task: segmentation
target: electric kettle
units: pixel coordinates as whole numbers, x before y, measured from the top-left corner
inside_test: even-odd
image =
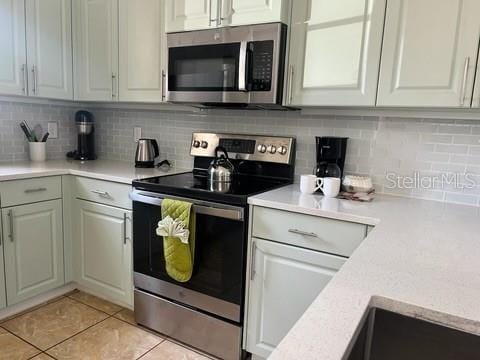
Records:
[[[154,164],[155,158],[159,156],[159,147],[157,141],[154,139],[139,139],[138,142],[135,157],[135,167],[140,168],[153,168]]]

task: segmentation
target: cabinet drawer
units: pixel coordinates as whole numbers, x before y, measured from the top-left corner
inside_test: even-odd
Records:
[[[52,177],[45,177],[20,180],[13,180],[2,182],[0,184],[1,206],[6,207],[42,201],[48,200],[57,199],[62,197],[61,178],[60,176],[56,176]]]
[[[104,204],[110,205],[127,209],[132,209],[132,204],[129,198],[129,194],[131,190],[131,186],[124,184],[81,177],[76,177],[75,182],[75,197],[82,199]]]
[[[253,214],[253,221],[252,236],[284,243],[306,248],[330,253],[348,257],[350,256],[366,235],[366,225],[295,213],[290,212],[259,207],[254,207]]]

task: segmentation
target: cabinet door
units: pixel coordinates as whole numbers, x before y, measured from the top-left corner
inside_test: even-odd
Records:
[[[301,0],[295,2],[292,11],[292,21],[290,47],[289,90],[288,88],[286,103],[293,105],[326,106],[330,105],[375,106],[385,9],[385,0],[345,0],[341,1],[323,0]]]
[[[3,233],[4,232],[0,231],[0,309],[6,307],[6,294],[5,287],[4,256],[4,242]],[[1,227],[1,216],[0,218],[0,229]]]
[[[251,353],[265,358],[269,355],[344,263],[345,259],[340,257],[268,241],[253,238],[252,250],[251,279],[249,288],[246,349]]]
[[[166,32],[174,32],[187,31],[201,29],[207,29],[217,24],[217,11],[218,9],[217,2],[221,0],[165,0],[166,16]]]
[[[107,101],[117,100],[118,92],[118,9],[118,0],[74,0],[74,50],[75,84],[75,96],[76,100]]]
[[[25,46],[26,42],[25,33],[25,4],[24,0],[0,0],[0,47],[1,51],[0,62],[0,94],[27,95],[27,85],[26,50]]]
[[[54,200],[2,209],[2,216],[7,297],[7,304],[11,305],[60,286],[64,284],[63,237],[62,206],[61,200]]]
[[[221,15],[221,25],[230,25],[234,26],[264,23],[281,22],[288,22],[288,5],[289,1],[285,0],[221,0],[219,3]]]
[[[27,54],[30,82],[29,95],[51,98],[64,99],[73,99],[73,76],[72,53],[72,27],[71,0],[27,0]]]
[[[477,61],[476,75],[474,91],[472,105],[472,107],[477,108],[479,108],[480,106],[480,56]]]
[[[74,242],[74,263],[77,282],[81,285],[87,287],[97,293],[110,299],[132,306],[133,300],[132,248],[131,235],[131,212],[117,208],[76,199]]]
[[[162,2],[157,0],[120,0],[119,7],[119,101],[162,102],[163,80],[163,46],[164,42],[163,35],[163,9]]]
[[[470,107],[480,32],[480,1],[476,0],[388,0],[379,87],[377,106],[469,107]]]

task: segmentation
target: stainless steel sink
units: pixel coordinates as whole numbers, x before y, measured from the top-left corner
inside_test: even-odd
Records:
[[[357,336],[353,341],[353,346],[349,354],[344,357],[345,360],[475,360],[480,359],[480,336],[475,335],[407,316],[376,308],[371,308]]]

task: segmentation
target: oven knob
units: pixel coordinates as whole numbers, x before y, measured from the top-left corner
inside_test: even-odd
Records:
[[[261,144],[257,147],[258,152],[262,153],[262,154],[266,152],[267,148],[265,145]]]
[[[281,146],[278,150],[278,151],[281,155],[285,155],[287,152],[287,147],[283,146]]]
[[[206,149],[208,146],[208,142],[206,141],[202,141],[201,143],[201,147],[204,149]]]
[[[277,150],[276,148],[277,147],[273,145],[269,145],[267,148],[267,151],[271,154],[275,154]]]
[[[193,147],[195,148],[199,148],[200,146],[200,141],[196,140],[194,140],[193,143]]]

